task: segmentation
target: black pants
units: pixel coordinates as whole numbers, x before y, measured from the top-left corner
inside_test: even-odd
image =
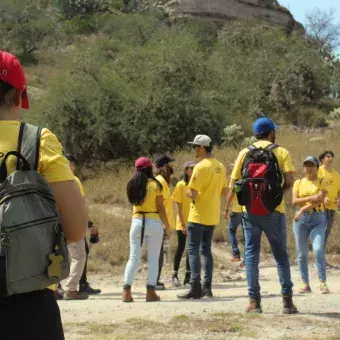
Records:
[[[90,251],[88,243],[86,237],[85,238],[85,244],[86,256],[86,260],[82,276],[79,282],[81,284],[86,284],[87,282],[87,266],[89,253]]]
[[[63,330],[61,320],[60,311],[52,290],[47,289],[43,290],[0,298],[0,325],[1,333],[0,338],[4,340],[64,340]]]
[[[178,272],[180,265],[181,260],[186,246],[186,243],[187,235],[183,234],[183,232],[179,230],[177,230],[177,234],[178,242],[177,248],[174,259],[174,271],[177,272]],[[190,272],[189,258],[187,253],[186,258],[186,271],[189,272]]]

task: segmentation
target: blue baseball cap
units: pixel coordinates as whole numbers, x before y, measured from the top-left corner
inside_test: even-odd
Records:
[[[303,165],[305,165],[307,163],[311,163],[317,166],[318,168],[319,166],[319,161],[316,157],[312,156],[309,156],[304,160]]]
[[[261,117],[255,121],[253,127],[254,135],[260,135],[264,133],[267,133],[273,130],[277,130],[279,127],[279,125],[275,124],[272,120],[266,117]]]

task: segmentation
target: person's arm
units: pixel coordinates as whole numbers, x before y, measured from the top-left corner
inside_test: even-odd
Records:
[[[80,193],[78,186],[75,180],[68,180],[70,181],[65,181],[50,183],[50,185],[54,193],[62,224],[62,228],[68,243],[70,243],[78,241],[85,237],[89,219],[86,207],[84,203],[84,200]]]
[[[283,174],[284,180],[284,184],[282,188],[284,192],[288,190],[293,186],[294,182],[294,172],[292,171],[290,171]]]
[[[166,212],[164,205],[163,198],[163,196],[162,195],[158,195],[157,197],[156,195],[156,204],[157,210],[159,214],[161,220],[164,226],[167,237],[169,237],[171,233],[171,229]]]
[[[186,233],[186,225],[183,214],[182,207],[182,203],[176,202],[178,213],[178,217],[180,221],[181,225],[182,232],[185,233]]]
[[[302,205],[309,202],[313,204],[318,204],[322,203],[323,199],[320,195],[314,195],[300,198],[299,196],[298,198],[298,192],[295,190],[293,190],[292,193],[292,204],[295,205]]]
[[[187,196],[192,200],[195,200],[197,198],[198,192],[198,191],[189,187],[188,187],[186,191]]]

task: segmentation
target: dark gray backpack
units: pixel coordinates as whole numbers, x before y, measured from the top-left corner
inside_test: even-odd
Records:
[[[9,152],[4,156],[0,165],[0,234],[1,238],[0,247],[0,296],[6,296],[39,290],[43,289],[64,279],[69,275],[69,266],[67,248],[61,226],[53,192],[44,178],[37,172],[39,156],[41,129],[31,125],[22,123],[20,127],[18,150]],[[17,157],[17,170],[8,176],[6,162],[9,156]]]

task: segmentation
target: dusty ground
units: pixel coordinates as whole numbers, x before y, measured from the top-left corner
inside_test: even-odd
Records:
[[[321,295],[318,289],[318,282],[315,269],[311,267],[310,272],[312,277],[311,284],[314,293],[307,295],[295,294],[295,303],[301,313],[295,316],[282,316],[278,277],[274,265],[268,264],[262,264],[260,271],[264,314],[260,316],[249,316],[242,314],[247,303],[245,275],[244,271],[240,271],[220,269],[215,271],[216,282],[213,286],[214,298],[197,301],[178,301],[176,295],[185,288],[172,289],[170,282],[170,266],[165,270],[164,281],[169,289],[159,293],[162,301],[158,303],[146,303],[144,286],[146,271],[142,269],[138,274],[133,291],[135,302],[131,304],[123,304],[120,299],[122,279],[121,275],[112,277],[104,276],[90,277],[93,285],[102,289],[103,293],[86,301],[61,301],[60,305],[66,333],[66,340],[85,339],[159,339],[276,339],[284,340],[294,339],[329,339],[333,340],[340,339],[340,269],[332,269],[328,271],[328,281],[331,291],[331,295]],[[299,285],[299,274],[296,267],[292,267],[292,273],[296,290]]]

